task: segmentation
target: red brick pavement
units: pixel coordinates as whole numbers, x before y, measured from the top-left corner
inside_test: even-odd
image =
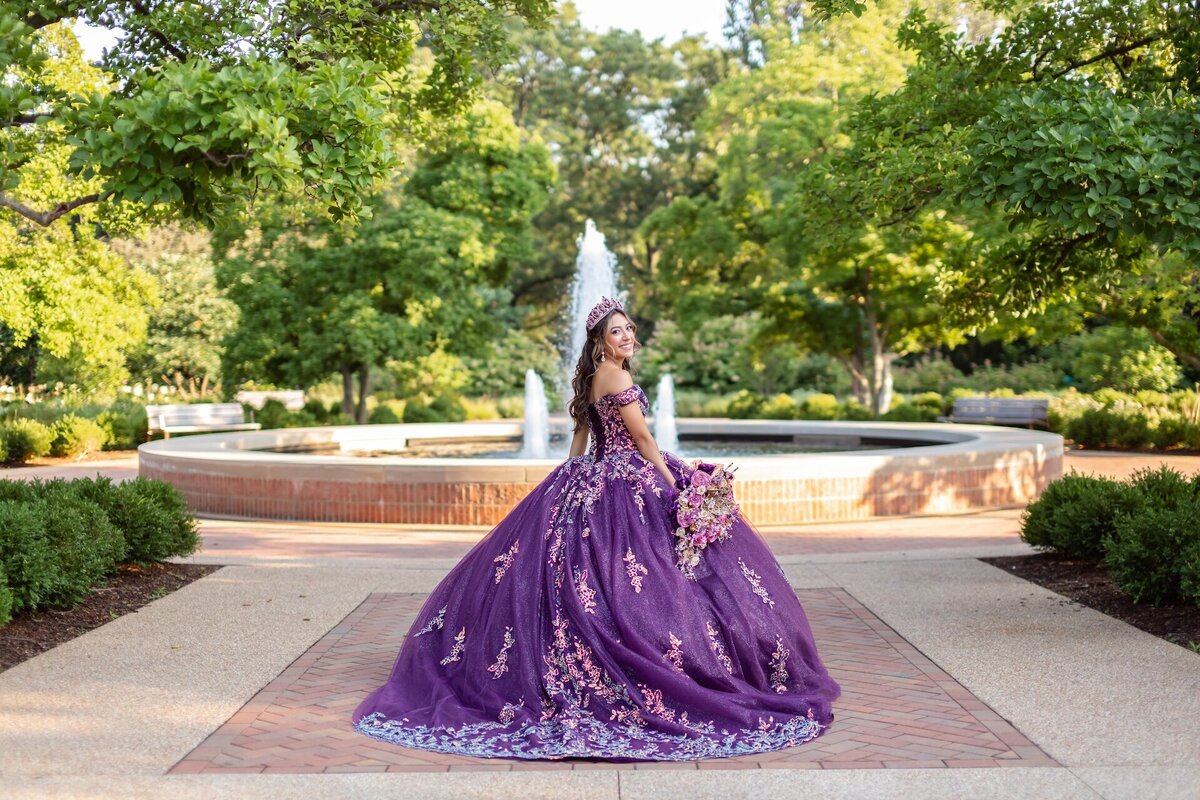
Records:
[[[1057,763],[840,588],[799,591],[825,662],[843,688],[843,695],[835,705],[835,722],[823,736],[803,746],[780,751],[700,762],[628,764],[533,762],[478,759],[406,749],[355,733],[350,724],[351,713],[364,696],[387,679],[399,645],[426,595],[412,594],[373,594],[169,771],[173,773],[265,773],[578,769],[843,768],[888,768],[1052,766]]]

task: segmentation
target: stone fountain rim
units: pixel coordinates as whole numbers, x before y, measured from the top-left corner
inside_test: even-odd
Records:
[[[158,458],[296,467],[349,466],[382,468],[391,467],[423,470],[452,467],[489,470],[523,468],[543,469],[561,464],[563,459],[485,458],[413,458],[401,456],[361,456],[266,452],[265,448],[310,443],[337,443],[363,449],[383,449],[389,440],[474,438],[481,436],[517,436],[523,431],[522,420],[494,422],[418,423],[379,425],[323,426],[248,432],[203,434],[140,444],[139,453]],[[1052,433],[983,425],[848,421],[738,420],[714,418],[679,418],[676,425],[680,434],[749,432],[784,434],[867,435],[875,438],[928,439],[930,444],[840,452],[741,456],[727,458],[744,469],[754,467],[769,469],[789,464],[818,462],[828,468],[841,461],[863,466],[866,461],[894,462],[960,455],[974,456],[1031,447],[1062,450],[1062,437]]]

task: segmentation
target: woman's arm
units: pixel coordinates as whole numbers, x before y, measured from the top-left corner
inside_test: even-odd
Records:
[[[586,449],[588,438],[589,428],[585,425],[581,425],[575,430],[569,452],[569,457],[572,458],[583,455]]]
[[[634,442],[643,458],[654,465],[663,476],[669,486],[675,487],[675,479],[668,469],[660,449],[651,433],[645,417],[639,403],[635,401],[618,408],[623,420]]]

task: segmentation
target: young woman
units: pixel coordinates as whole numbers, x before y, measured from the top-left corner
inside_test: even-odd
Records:
[[[402,746],[472,756],[531,759],[690,760],[756,753],[798,745],[819,735],[832,721],[831,704],[840,690],[820,662],[802,606],[765,543],[741,516],[734,518],[731,538],[709,545],[690,576],[678,567],[671,507],[694,470],[672,454],[661,452],[648,428],[646,395],[632,380],[629,361],[639,349],[635,326],[618,302],[605,298],[587,317],[588,334],[573,380],[574,435],[569,456],[458,563],[429,597],[402,646],[388,682],[365,698],[352,717],[356,731]]]

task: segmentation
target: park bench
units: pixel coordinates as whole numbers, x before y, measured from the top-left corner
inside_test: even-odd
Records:
[[[959,423],[979,423],[1048,428],[1048,400],[1043,398],[1002,398],[968,397],[955,399],[950,416],[939,417],[939,421],[945,421]]]
[[[147,405],[148,433],[162,432],[165,438],[169,438],[171,433],[190,433],[224,431],[257,430],[261,429],[261,424],[245,422],[243,409],[240,403],[221,403],[216,404],[166,405]]]

